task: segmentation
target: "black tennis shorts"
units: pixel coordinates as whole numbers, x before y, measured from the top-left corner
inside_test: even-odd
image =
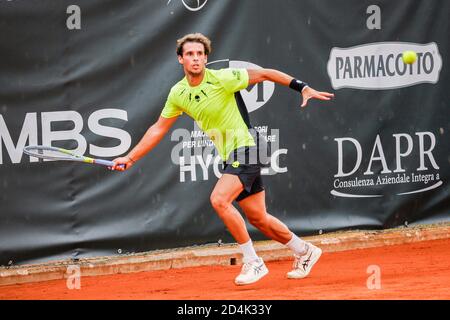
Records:
[[[238,176],[238,177],[243,185],[244,189],[238,196],[235,200],[240,201],[246,198],[251,195],[255,194],[264,190],[264,187],[261,175],[261,167],[257,165],[252,165],[240,164],[238,166],[231,164],[224,163],[222,171],[223,174],[230,174]]]
[[[251,195],[255,194],[264,190],[264,187],[261,175],[261,168],[270,166],[269,161],[262,161],[262,158],[259,153],[260,149],[259,146],[243,147],[234,150],[227,161],[223,162],[223,167],[221,171],[222,174],[230,174],[238,176],[238,177],[243,185],[244,189],[235,200],[240,201]]]

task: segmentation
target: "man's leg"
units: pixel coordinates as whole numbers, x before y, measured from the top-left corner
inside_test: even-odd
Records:
[[[234,238],[239,244],[243,244],[249,241],[250,239],[244,220],[239,212],[232,204],[233,200],[243,191],[243,187],[241,182],[237,176],[229,174],[223,174],[221,178],[218,181],[211,195],[210,200],[213,207]]]
[[[311,270],[313,266],[318,260],[322,252],[321,250],[313,245],[302,240],[290,231],[286,225],[266,211],[265,195],[265,191],[261,191],[245,198],[238,202],[239,206],[242,208],[250,223],[260,230],[265,235],[272,239],[288,246],[294,253],[295,260],[294,263],[294,269],[287,274],[288,278],[303,278],[307,276]]]
[[[243,190],[243,186],[238,176],[224,173],[217,183],[211,195],[210,199],[213,207],[239,245],[242,252],[244,265],[240,274],[235,280],[235,284],[240,285],[249,284],[257,281],[269,272],[261,259],[257,256],[246,227],[245,222],[238,210],[231,204]]]
[[[242,208],[250,223],[253,225],[268,237],[283,244],[287,244],[292,238],[292,232],[288,229],[286,225],[266,211],[265,194],[265,190],[251,195],[238,202],[239,206]]]

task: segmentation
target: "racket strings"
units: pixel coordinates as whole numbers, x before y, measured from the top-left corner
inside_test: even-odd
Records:
[[[34,148],[28,148],[26,153],[31,156],[32,156],[44,159],[65,160],[71,160],[76,158],[78,158],[74,156],[59,150],[54,149]]]

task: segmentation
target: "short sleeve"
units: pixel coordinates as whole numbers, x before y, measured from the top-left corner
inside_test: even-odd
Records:
[[[164,107],[161,113],[161,116],[165,118],[172,118],[178,116],[179,116],[183,113],[181,109],[173,102],[172,94],[169,94],[169,95],[166,102]]]
[[[247,70],[245,69],[227,68],[229,69],[223,69],[219,70],[217,74],[218,79],[227,92],[233,93],[241,90],[246,88],[248,85],[249,78]]]

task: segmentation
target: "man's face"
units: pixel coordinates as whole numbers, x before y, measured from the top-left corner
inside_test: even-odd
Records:
[[[183,46],[183,52],[182,56],[178,56],[179,63],[183,65],[184,71],[192,75],[200,75],[204,71],[207,60],[207,56],[205,53],[203,44],[196,42],[186,42]]]

